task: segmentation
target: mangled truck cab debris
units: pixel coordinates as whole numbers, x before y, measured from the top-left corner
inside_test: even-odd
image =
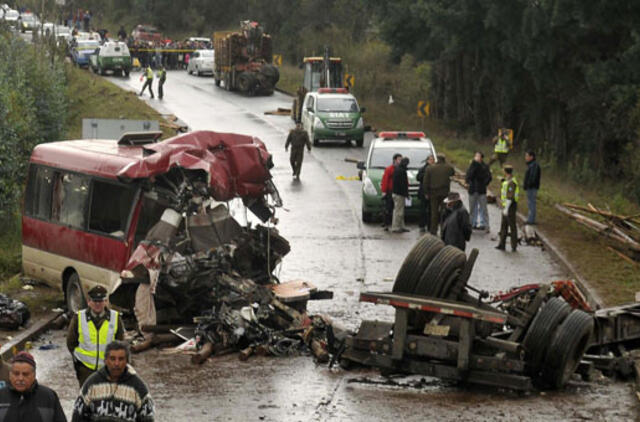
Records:
[[[246,241],[254,237],[264,237],[264,230],[268,230],[270,239],[278,239],[275,229],[249,229],[233,224],[226,203],[230,201],[241,202],[264,222],[272,218],[274,207],[280,205],[280,198],[270,176],[271,157],[260,139],[247,136],[202,131],[190,133],[159,142],[160,133],[124,134],[120,140],[86,140],[58,142],[38,145],[31,156],[22,222],[23,230],[23,267],[26,275],[63,288],[69,309],[74,312],[85,305],[84,293],[98,283],[113,291],[122,283],[121,273],[131,266],[142,249],[174,248],[179,253],[186,253],[186,239],[194,239],[195,252],[206,254],[205,249],[221,245],[237,249],[239,257],[248,247]],[[282,255],[288,251],[288,243],[274,241]],[[177,272],[178,262],[186,263],[186,255],[172,257]],[[269,265],[275,266],[281,256],[274,250]],[[230,242],[237,237],[240,241]]]

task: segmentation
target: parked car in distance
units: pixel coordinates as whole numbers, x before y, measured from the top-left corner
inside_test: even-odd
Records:
[[[131,35],[134,40],[143,41],[159,42],[162,41],[162,34],[155,27],[148,25],[138,25],[132,30]]]
[[[7,22],[10,26],[15,27],[17,28],[17,25],[18,19],[20,15],[18,11],[9,9],[11,10],[5,10],[3,20]]]
[[[316,145],[322,140],[343,140],[348,143],[353,140],[359,148],[363,145],[364,137],[364,126],[362,114],[366,109],[360,108],[355,97],[344,88],[321,88],[314,92],[307,93],[304,100],[301,121],[304,129],[308,132],[310,140]]]
[[[419,183],[416,177],[418,171],[424,164],[429,155],[436,157],[436,152],[432,142],[423,132],[381,132],[371,143],[366,160],[357,163],[361,172],[362,188],[362,221],[366,223],[371,222],[383,213],[383,205],[381,187],[382,177],[386,167],[392,164],[392,158],[394,154],[399,153],[404,157],[409,158],[408,174],[411,203],[405,210],[405,215],[417,215],[419,211],[418,195]]]
[[[190,57],[189,63],[187,67],[188,74],[194,74],[198,76],[205,74],[209,74],[213,75],[214,71],[214,50],[195,50]]]
[[[80,67],[89,67],[89,57],[101,46],[97,40],[82,40],[75,40],[71,48],[71,56],[73,63]]]
[[[98,48],[95,53],[89,56],[91,70],[103,76],[108,71],[112,71],[114,75],[129,76],[132,65],[132,61],[128,47],[125,42],[115,41],[108,41]]]
[[[209,49],[212,47],[212,42],[210,38],[202,37],[190,37],[185,40],[186,43],[192,43],[201,44],[203,49],[204,48]]]
[[[36,16],[32,14],[28,13],[25,13],[21,15],[22,25],[21,31],[32,31],[37,28],[40,24],[40,23]]]
[[[65,41],[68,43],[70,43],[72,39],[72,35],[71,28],[61,25],[57,25],[55,29],[55,31],[56,39]]]

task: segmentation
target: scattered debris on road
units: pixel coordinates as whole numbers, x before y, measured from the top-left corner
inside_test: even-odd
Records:
[[[395,322],[364,321],[355,335],[347,336],[341,349],[334,358],[346,367],[354,363],[380,368],[383,373],[409,373],[433,376],[448,380],[520,390],[562,388],[576,373],[589,380],[597,368],[606,375],[633,376],[635,367],[640,364],[632,350],[640,339],[640,303],[596,310],[572,281],[558,281],[547,284],[530,284],[492,295],[467,284],[478,253],[475,248],[467,258],[463,251],[444,245],[436,236],[424,235],[415,245],[400,268],[392,292],[362,292],[359,301],[394,306]]]
[[[15,330],[24,325],[30,319],[30,312],[27,306],[22,302],[11,298],[4,294],[0,293],[0,328],[3,329]]]
[[[283,108],[278,107],[277,110],[273,111],[265,111],[264,114],[267,115],[290,116],[291,112],[291,109]]]

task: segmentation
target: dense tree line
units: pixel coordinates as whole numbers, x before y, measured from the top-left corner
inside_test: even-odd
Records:
[[[519,148],[535,148],[546,160],[568,168],[575,178],[585,182],[604,176],[625,180],[640,199],[640,150],[638,140],[640,121],[639,91],[640,87],[640,2],[619,0],[237,0],[67,0],[68,8],[91,8],[96,24],[102,19],[111,24],[151,23],[165,32],[209,36],[213,30],[237,29],[240,19],[258,20],[274,38],[275,51],[284,55],[289,62],[297,63],[304,55],[321,54],[324,45],[330,45],[358,75],[357,95],[379,99],[393,92],[403,106],[414,109],[416,98],[424,98],[422,93],[414,95],[406,86],[410,81],[420,93],[427,85],[434,115],[460,129],[468,129],[481,138],[492,137],[500,126],[514,128]],[[394,65],[409,71],[410,75],[400,74]],[[396,73],[395,79],[383,76]],[[415,81],[418,76],[428,81]]]
[[[0,217],[13,211],[22,191],[29,156],[34,146],[40,143],[60,140],[63,135],[67,108],[66,79],[62,61],[55,57],[56,50],[51,48],[45,43],[31,45],[12,35],[0,27],[0,103]]]
[[[580,172],[635,180],[630,186],[640,199],[640,180],[638,147],[640,70],[640,3],[621,0],[399,0],[392,2],[374,0],[384,39],[391,44],[397,57],[408,51],[419,59],[432,61],[431,86],[432,107],[438,117],[472,129],[480,136],[492,135],[498,127],[512,127],[518,132],[521,143],[537,148],[558,163]]]

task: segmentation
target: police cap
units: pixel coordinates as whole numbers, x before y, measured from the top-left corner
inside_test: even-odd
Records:
[[[105,300],[107,295],[107,291],[106,288],[100,285],[97,285],[88,291],[88,295],[91,300],[94,301],[101,301]]]

